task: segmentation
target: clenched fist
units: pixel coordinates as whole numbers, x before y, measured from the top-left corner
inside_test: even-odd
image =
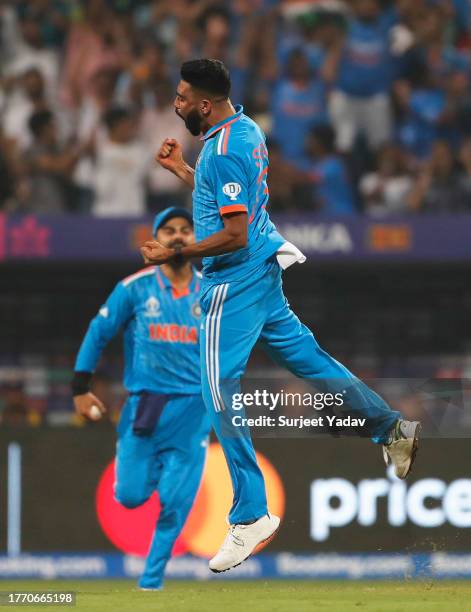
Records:
[[[164,168],[176,174],[184,163],[181,145],[174,139],[169,138],[165,139],[155,157],[155,160]]]
[[[140,250],[146,264],[151,264],[158,265],[166,263],[175,257],[175,250],[164,246],[156,241],[147,241],[144,245]]]

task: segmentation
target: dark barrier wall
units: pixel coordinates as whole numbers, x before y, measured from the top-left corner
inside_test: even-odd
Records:
[[[299,552],[335,551],[344,552],[367,551],[393,551],[414,552],[438,550],[455,551],[471,551],[471,447],[467,439],[423,440],[413,477],[405,483],[389,476],[382,462],[380,449],[365,439],[313,439],[256,440],[256,447],[276,468],[284,487],[286,506],[283,528],[271,547],[272,552],[281,550]],[[6,550],[7,508],[7,449],[15,441],[22,449],[22,550],[30,552],[65,551],[115,551],[98,523],[95,507],[96,488],[103,471],[113,458],[114,434],[107,426],[80,430],[64,429],[3,429],[0,433],[0,553]]]
[[[283,275],[285,292],[294,310],[313,331],[322,345],[337,357],[357,352],[407,356],[431,353],[465,354],[471,345],[471,304],[470,265],[396,265],[371,266],[323,265],[313,257],[309,264],[294,266]],[[2,269],[2,289],[0,293],[0,323],[1,335],[0,354],[35,353],[58,354],[75,353],[89,322],[118,281],[136,270],[136,265],[90,263],[33,265],[24,263],[5,265]]]

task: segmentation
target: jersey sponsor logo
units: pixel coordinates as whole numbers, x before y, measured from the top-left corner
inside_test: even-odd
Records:
[[[191,308],[191,312],[194,317],[196,318],[200,318],[201,316],[201,307],[199,302],[195,302],[192,306]]]
[[[235,201],[238,195],[240,194],[241,190],[241,185],[238,183],[232,182],[224,184],[223,189],[222,189],[224,194],[229,197],[231,201]]]
[[[198,343],[198,335],[196,327],[189,327],[185,325],[171,324],[149,324],[149,335],[151,340],[171,343],[194,344]]]
[[[147,299],[145,303],[146,310],[145,315],[145,316],[152,317],[157,317],[161,315],[160,307],[160,303],[158,299],[156,297],[152,296]]]

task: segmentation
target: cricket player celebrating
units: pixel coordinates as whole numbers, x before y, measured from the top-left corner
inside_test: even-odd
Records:
[[[156,489],[159,494],[161,511],[139,586],[147,590],[161,589],[166,564],[170,557],[173,546],[187,518],[198,489],[204,465],[208,436],[211,426],[201,394],[198,329],[200,324],[199,297],[201,274],[181,259],[175,258],[163,266],[146,268],[126,278],[117,285],[90,325],[78,353],[72,387],[76,411],[94,421],[105,409],[103,404],[89,389],[89,383],[103,349],[118,331],[124,330],[125,385],[130,396],[123,407],[117,431],[115,498],[126,507],[134,508],[144,503]],[[170,207],[156,215],[152,235],[169,249],[186,247],[195,241],[191,216],[186,210]]]
[[[221,548],[209,565],[214,572],[225,571],[239,564],[251,554],[259,544],[273,536],[279,526],[279,518],[268,513],[264,483],[249,434],[231,423],[231,395],[237,391],[253,346],[259,340],[274,360],[299,377],[311,379],[319,390],[343,393],[346,403],[355,416],[365,417],[373,441],[383,445],[385,457],[394,464],[397,476],[403,478],[408,474],[416,452],[419,423],[406,421],[346,368],[321,349],[310,330],[304,326],[290,309],[282,290],[281,270],[296,261],[303,261],[305,256],[278,233],[267,212],[268,196],[267,180],[268,158],[264,135],[258,126],[230,101],[230,76],[221,61],[201,59],[183,63],[174,108],[194,136],[202,135],[204,145],[194,170],[183,160],[181,146],[173,139],[165,140],[157,155],[157,161],[184,181],[193,189],[193,215],[197,243],[173,249],[156,241],[147,242],[141,250],[146,263],[167,264],[176,258],[203,257],[201,350],[202,392],[215,429],[223,448],[232,478],[234,498],[229,517],[231,528]]]

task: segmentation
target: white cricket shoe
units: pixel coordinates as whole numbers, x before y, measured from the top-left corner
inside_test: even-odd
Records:
[[[149,588],[151,587],[139,587],[139,590],[143,592],[159,592],[163,590],[163,587]]]
[[[401,479],[405,479],[410,472],[413,464],[418,447],[418,437],[421,427],[420,422],[414,421],[398,420],[391,433],[391,437],[389,443],[383,446],[383,455],[386,465],[394,464],[396,476]]]
[[[219,551],[209,562],[209,567],[211,571],[218,573],[226,571],[239,565],[251,555],[258,545],[266,541],[276,534],[280,524],[280,518],[274,515],[268,513],[253,523],[248,525],[240,524],[231,525],[228,533]]]

